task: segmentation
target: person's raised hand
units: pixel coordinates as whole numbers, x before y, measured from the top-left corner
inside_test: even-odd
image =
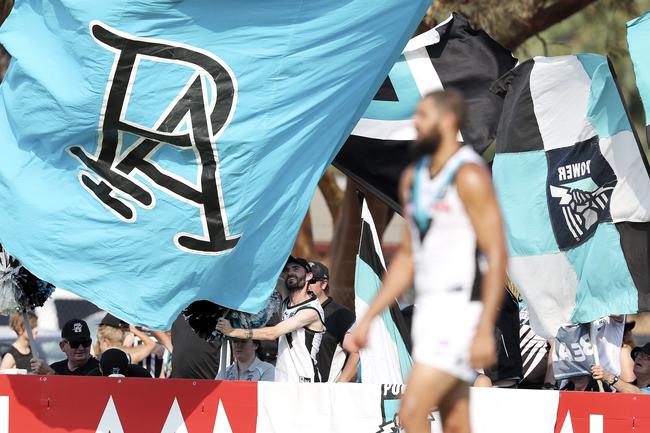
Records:
[[[228,320],[223,318],[220,318],[217,323],[216,328],[216,330],[223,334],[223,335],[227,337],[231,336],[232,333],[234,328],[233,328]]]

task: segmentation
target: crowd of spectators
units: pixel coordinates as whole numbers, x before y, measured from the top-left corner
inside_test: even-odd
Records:
[[[0,372],[19,371],[45,375],[109,376],[124,377],[256,381],[347,382],[356,381],[360,354],[344,352],[343,340],[355,322],[355,314],[330,296],[329,270],[323,263],[290,257],[280,277],[278,288],[287,294],[280,308],[265,327],[252,330],[233,328],[227,320],[220,320],[217,327],[227,338],[209,342],[198,336],[181,314],[167,332],[145,330],[131,325],[107,313],[99,324],[94,339],[87,323],[79,318],[70,320],[62,327],[59,345],[63,359],[49,364],[32,354],[23,314],[15,314],[10,317],[9,325],[17,337],[0,361]],[[650,343],[635,348],[632,332],[635,322],[624,323],[619,319],[603,318],[599,326],[611,326],[608,352],[599,364],[591,366],[591,374],[554,381],[552,366],[553,342],[547,342],[548,362],[539,363],[545,371],[539,375],[545,382],[532,387],[582,391],[599,391],[629,393],[650,393]],[[486,374],[480,374],[474,386],[505,386]],[[28,317],[34,336],[38,336],[38,317],[30,312]],[[404,316],[407,327],[413,306],[404,309]],[[518,386],[509,380],[507,387]],[[623,328],[621,339],[617,326]]]
[[[2,358],[0,370],[4,372],[21,372],[45,375],[108,376],[126,377],[255,381],[294,380],[319,382],[352,381],[356,378],[358,354],[347,355],[342,348],[343,338],[356,319],[353,312],[333,299],[329,294],[329,269],[323,264],[291,256],[280,277],[279,285],[288,293],[279,311],[272,318],[266,328],[251,330],[229,330],[224,333],[227,338],[209,342],[198,336],[181,314],[175,320],[168,332],[146,330],[129,324],[108,313],[101,320],[93,337],[86,321],[76,318],[69,320],[63,325],[59,345],[62,359],[51,363],[32,355],[22,313],[10,317],[10,327],[16,332],[16,339]],[[30,312],[29,319],[35,338],[38,334],[38,317]],[[275,376],[278,359],[283,368],[280,380]],[[261,338],[253,338],[253,332],[262,333]],[[303,373],[300,369],[311,370],[313,374]],[[310,364],[305,367],[303,354]],[[170,358],[172,362],[161,362],[165,358]]]

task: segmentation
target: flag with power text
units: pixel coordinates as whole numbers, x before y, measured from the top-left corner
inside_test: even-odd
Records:
[[[592,54],[581,54],[558,57],[536,57],[521,64],[500,79],[493,89],[504,97],[504,107],[498,130],[496,154],[492,169],[496,189],[504,217],[509,249],[509,276],[526,300],[530,316],[530,323],[537,334],[547,339],[554,338],[559,327],[568,323],[586,323],[611,314],[624,314],[650,309],[650,167],[631,124],[610,63],[606,57]]]
[[[157,0],[96,2],[76,0],[19,0],[0,30],[0,42],[13,57],[0,91],[0,243],[39,277],[78,294],[126,321],[166,329],[181,309],[196,300],[206,300],[253,314],[265,306],[287,257],[318,181],[365,109],[421,19],[428,4],[427,0],[329,0],[325,1],[263,0]]]

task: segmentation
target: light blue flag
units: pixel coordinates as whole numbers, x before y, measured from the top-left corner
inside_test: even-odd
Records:
[[[648,43],[650,40],[650,11],[633,20],[627,21],[627,36],[630,55],[632,60],[636,77],[637,86],[645,109],[646,129],[646,134],[650,141],[650,50],[648,50]]]
[[[185,0],[99,1],[83,0],[19,0],[0,31],[0,42],[14,56],[0,91],[0,242],[39,277],[72,291],[125,320],[157,328],[167,328],[180,310],[195,300],[206,299],[230,308],[256,313],[264,306],[291,248],[318,181],[398,57],[429,3],[425,0]]]
[[[413,363],[410,353],[410,331],[407,327],[396,300],[391,307],[385,310],[372,322],[368,340],[368,346],[360,351],[361,377],[361,383],[368,383],[401,384],[405,383]],[[355,279],[355,311],[357,317],[363,317],[376,297],[381,287],[381,279],[386,270],[385,263],[379,239],[373,219],[365,199],[362,199],[362,229],[359,250],[356,260]],[[392,402],[397,405],[398,401]]]

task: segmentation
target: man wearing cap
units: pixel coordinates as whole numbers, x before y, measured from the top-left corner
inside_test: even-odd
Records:
[[[346,334],[355,321],[355,315],[351,310],[335,301],[329,294],[329,270],[325,265],[319,262],[309,262],[313,276],[307,289],[317,297],[324,311],[326,331],[323,336],[317,358],[319,371],[323,382],[335,382],[340,379],[340,375],[346,361],[356,364],[358,357],[357,353],[352,354],[348,357],[342,348],[343,340]]]
[[[592,367],[592,377],[597,380],[601,380],[608,384],[619,392],[624,393],[637,393],[650,394],[650,342],[642,347],[633,349],[631,355],[634,362],[634,367],[633,371],[636,376],[636,380],[632,383],[628,383],[620,379],[620,377],[611,373],[601,366],[597,365]]]
[[[219,319],[216,329],[227,337],[240,339],[271,340],[279,338],[278,355],[276,365],[275,380],[281,382],[320,382],[321,378],[317,366],[317,357],[323,333],[325,332],[324,313],[318,298],[308,291],[309,283],[313,276],[309,263],[304,259],[290,256],[284,268],[285,276],[285,285],[289,293],[282,304],[281,320],[277,325],[255,329],[233,328],[227,319]]]
[[[83,376],[98,367],[99,363],[95,358],[91,356],[90,349],[92,342],[90,331],[86,322],[80,319],[72,319],[65,323],[62,329],[61,335],[62,339],[59,345],[63,353],[66,353],[66,359],[56,362],[48,366],[43,360],[37,359],[32,359],[31,364],[32,369],[36,374],[57,375],[68,375]]]

